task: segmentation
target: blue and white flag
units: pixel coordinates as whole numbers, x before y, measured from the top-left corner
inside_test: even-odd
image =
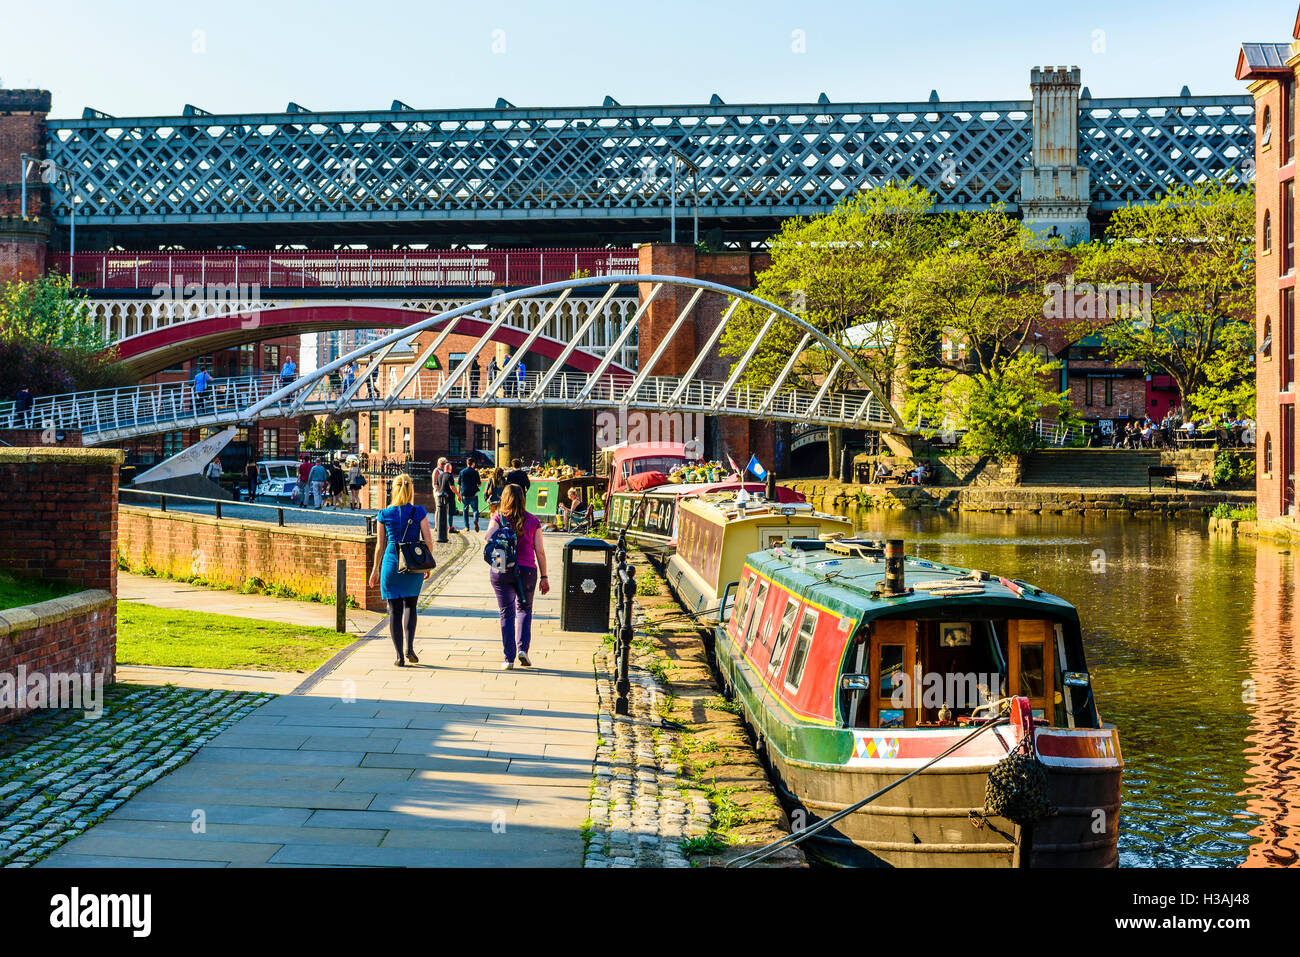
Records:
[[[767,470],[762,466],[755,455],[751,455],[751,458],[748,463],[746,469],[751,473],[760,481],[765,481],[768,474]]]

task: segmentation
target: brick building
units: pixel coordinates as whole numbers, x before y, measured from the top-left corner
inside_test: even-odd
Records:
[[[1297,69],[1300,65],[1300,12],[1292,30],[1295,42],[1242,44],[1235,75],[1247,83],[1256,105],[1256,253],[1257,257],[1256,338],[1260,346],[1257,358],[1257,498],[1260,519],[1268,520],[1296,514],[1295,455],[1297,437],[1295,407],[1295,241],[1297,212],[1295,202]]]

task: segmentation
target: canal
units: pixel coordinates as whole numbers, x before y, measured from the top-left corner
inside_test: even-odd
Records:
[[[1079,611],[1102,719],[1118,725],[1126,764],[1119,850],[1121,866],[1295,866],[1300,848],[1300,772],[1296,728],[1300,702],[1300,653],[1295,640],[1297,555],[1274,544],[1209,538],[1204,520],[1092,519],[1051,515],[906,512],[866,512],[858,524],[866,534],[906,539],[908,553],[1029,581],[1074,603]]]

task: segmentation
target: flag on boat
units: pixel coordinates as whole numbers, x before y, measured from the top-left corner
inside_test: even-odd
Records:
[[[727,460],[732,471],[734,473],[739,477],[743,472],[734,459],[728,453]]]
[[[755,455],[752,454],[746,469],[761,481],[765,481],[768,474],[767,470],[763,467]]]

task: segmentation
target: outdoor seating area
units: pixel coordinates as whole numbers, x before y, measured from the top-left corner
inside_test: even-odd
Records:
[[[1204,448],[1216,447],[1221,449],[1254,448],[1256,440],[1256,427],[1254,421],[1248,418],[1236,420],[1223,416],[1218,421],[1208,420],[1183,422],[1177,413],[1172,412],[1158,423],[1149,418],[1131,420],[1101,421],[1093,423],[1087,431],[1087,444],[1088,448],[1161,449]]]

